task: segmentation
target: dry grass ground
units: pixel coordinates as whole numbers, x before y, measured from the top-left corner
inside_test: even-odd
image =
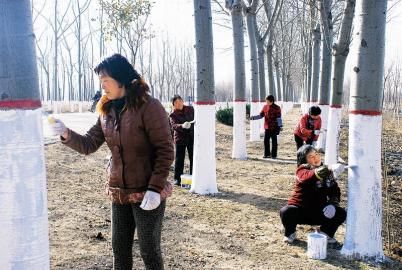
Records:
[[[307,233],[313,229],[309,226],[298,226],[299,240],[293,246],[282,243],[282,228],[278,213],[279,209],[286,203],[294,182],[295,158],[295,146],[293,140],[292,130],[300,115],[300,111],[296,108],[284,117],[284,130],[280,136],[278,161],[262,160],[262,142],[248,142],[247,147],[249,158],[246,162],[230,159],[231,153],[232,128],[217,123],[217,180],[220,193],[214,196],[201,196],[190,193],[186,190],[175,187],[174,194],[168,201],[163,230],[163,250],[166,269],[381,269],[402,269],[400,253],[386,250],[387,254],[394,256],[395,260],[385,265],[375,266],[364,262],[348,260],[339,255],[340,245],[329,246],[327,259],[322,261],[312,260],[306,258]],[[51,250],[51,269],[112,269],[112,258],[110,224],[110,203],[103,193],[106,179],[104,168],[104,160],[109,151],[105,145],[97,152],[89,156],[82,156],[58,143],[46,146],[46,152]],[[393,244],[400,248],[401,201],[401,177],[395,176],[391,181],[396,181],[389,190],[393,193],[389,196],[394,210],[391,214],[393,237]],[[401,131],[384,126],[385,137],[394,140],[392,144],[401,144]],[[134,247],[135,269],[143,269],[137,243]],[[344,226],[341,226],[335,238],[342,242],[344,234]],[[343,193],[343,205],[345,205],[345,180],[340,183]],[[342,145],[344,159],[347,140],[343,140]],[[400,158],[396,164],[400,164]]]

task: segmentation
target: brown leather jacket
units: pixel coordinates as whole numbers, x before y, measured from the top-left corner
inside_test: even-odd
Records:
[[[112,157],[110,161],[108,186],[115,191],[117,190],[120,195],[142,192],[148,189],[155,190],[161,192],[167,183],[167,179],[171,163],[173,162],[174,156],[174,149],[170,132],[168,119],[165,110],[159,101],[153,98],[149,98],[149,100],[137,110],[125,110],[121,113],[119,123],[116,119],[116,113],[113,107],[108,114],[100,116],[96,124],[84,135],[80,135],[71,130],[68,130],[69,135],[67,140],[61,141],[71,148],[83,154],[89,154],[95,152],[105,141],[111,151]]]

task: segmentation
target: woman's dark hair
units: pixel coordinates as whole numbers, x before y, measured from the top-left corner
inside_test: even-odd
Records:
[[[108,57],[103,60],[94,68],[94,72],[98,75],[104,75],[108,76],[112,78],[118,82],[120,87],[125,87],[126,91],[126,105],[127,109],[137,109],[148,100],[149,96],[149,87],[145,82],[140,75],[128,61],[126,58],[119,54],[113,54],[112,56]],[[101,99],[97,106],[98,111],[103,114],[109,112],[111,105],[111,103],[104,94]]]
[[[300,147],[297,152],[297,166],[308,163],[307,162],[307,156],[310,152],[315,151],[317,150],[312,146],[308,144],[307,144]]]
[[[317,116],[321,114],[321,110],[319,106],[313,106],[309,108],[309,115]]]
[[[174,105],[175,101],[179,99],[182,100],[182,97],[179,95],[174,95],[171,100],[172,101],[172,105]]]
[[[275,100],[274,96],[272,95],[268,95],[266,98],[266,100],[271,101],[269,102],[274,102]]]

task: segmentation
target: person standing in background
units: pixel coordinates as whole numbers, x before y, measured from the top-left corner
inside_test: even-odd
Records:
[[[256,120],[260,119],[264,117],[264,127],[265,131],[264,140],[264,154],[263,158],[270,158],[277,159],[277,147],[278,149],[277,137],[282,129],[281,108],[274,103],[275,99],[273,95],[266,96],[266,104],[261,111],[259,115],[253,116],[250,117],[250,120]],[[272,142],[272,149],[270,149],[270,139]]]
[[[174,177],[175,185],[180,186],[181,184],[181,175],[183,174],[184,166],[185,152],[187,148],[187,150],[190,162],[190,174],[192,174],[193,158],[194,130],[194,109],[192,106],[188,106],[184,105],[183,99],[178,95],[174,95],[172,98],[173,112],[169,115],[171,127],[173,131],[173,135],[175,146],[176,153],[175,154],[175,170]]]

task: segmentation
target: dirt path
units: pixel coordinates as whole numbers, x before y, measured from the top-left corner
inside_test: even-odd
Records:
[[[294,109],[284,117],[284,130],[280,136],[278,161],[262,160],[263,149],[262,142],[248,142],[247,148],[249,157],[247,161],[231,160],[232,128],[217,123],[217,177],[220,194],[213,196],[202,196],[191,194],[186,190],[175,187],[173,196],[169,199],[165,217],[162,243],[166,269],[376,269],[365,263],[346,260],[339,255],[340,246],[331,247],[328,251],[328,259],[323,261],[310,260],[306,258],[306,234],[311,230],[310,226],[298,226],[299,240],[293,246],[282,243],[282,228],[277,211],[286,203],[294,182],[295,158],[295,146],[292,133],[294,126],[300,115],[300,110]],[[46,146],[51,254],[51,269],[112,269],[112,258],[110,230],[110,203],[103,194],[103,189],[106,178],[103,168],[108,149],[105,145],[95,154],[88,156],[82,156],[59,144]],[[134,247],[136,269],[143,269],[137,243]],[[389,269],[402,269],[402,264],[395,262],[386,266]],[[344,225],[335,236],[338,240],[343,241]],[[342,186],[343,195],[345,195],[344,183]]]

